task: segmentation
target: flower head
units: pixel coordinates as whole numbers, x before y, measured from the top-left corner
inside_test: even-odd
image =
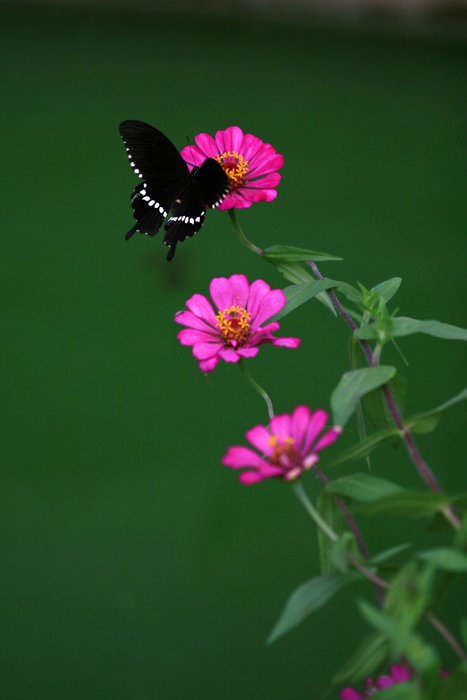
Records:
[[[287,301],[281,289],[272,290],[266,282],[258,279],[250,285],[244,275],[240,274],[225,278],[214,278],[210,284],[210,293],[215,306],[215,311],[207,298],[199,294],[193,295],[186,303],[188,310],[178,312],[175,316],[175,322],[188,327],[179,332],[177,336],[182,345],[193,346],[193,355],[199,362],[200,369],[205,372],[213,371],[220,359],[230,362],[238,362],[241,358],[257,356],[260,345],[267,343],[278,346],[297,348],[301,339],[291,337],[277,338],[271,334],[280,328],[278,321],[263,325],[269,318],[281,310]]]
[[[391,672],[389,676],[381,676],[374,682],[370,677],[366,681],[365,688],[363,694],[358,693],[356,690],[350,687],[346,687],[338,696],[343,700],[366,700],[376,695],[382,690],[396,684],[408,682],[411,677],[411,673],[409,669],[400,665],[395,664],[391,666]]]
[[[251,134],[244,134],[238,126],[232,126],[223,131],[218,131],[214,138],[205,133],[198,134],[195,138],[196,146],[187,146],[180,152],[190,168],[194,166],[199,166],[208,158],[213,158],[222,166],[229,178],[229,192],[218,208],[224,210],[234,208],[249,208],[253,202],[265,201],[269,202],[274,200],[277,195],[276,188],[280,181],[281,177],[277,170],[283,166],[283,158],[269,143],[264,143],[257,137]]]
[[[300,477],[302,473],[315,465],[319,459],[318,452],[334,442],[343,430],[340,426],[335,426],[326,432],[317,440],[318,436],[324,429],[329,416],[325,411],[320,409],[312,413],[307,406],[297,406],[292,414],[275,415],[268,427],[259,425],[246,432],[246,438],[261,454],[247,447],[241,446],[231,446],[222,460],[223,465],[236,469],[249,468],[253,469],[241,473],[239,479],[241,483],[248,485],[262,481],[268,478],[276,478],[287,481],[292,481]]]

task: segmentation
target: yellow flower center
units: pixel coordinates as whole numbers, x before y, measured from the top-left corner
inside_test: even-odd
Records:
[[[302,456],[294,447],[294,438],[290,437],[282,438],[276,435],[272,435],[269,439],[269,444],[273,449],[273,451],[269,458],[272,463],[286,470],[297,470],[302,471]]]
[[[215,159],[221,164],[229,179],[229,188],[230,192],[238,190],[245,182],[245,177],[248,170],[248,160],[244,160],[243,156],[236,152],[227,151],[220,154]]]
[[[245,343],[250,334],[250,324],[251,314],[241,307],[237,306],[231,306],[230,309],[226,308],[222,311],[218,311],[216,318],[217,321],[216,326],[219,330],[225,343],[236,347]]]

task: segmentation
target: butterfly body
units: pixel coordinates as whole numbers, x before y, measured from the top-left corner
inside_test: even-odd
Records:
[[[207,206],[213,208],[219,205],[229,191],[229,180],[221,165],[214,159],[208,158],[199,166],[194,166],[190,172],[187,164],[171,141],[158,130],[143,122],[129,120],[121,123],[119,129],[127,151],[131,166],[142,181],[134,190],[131,196],[131,202],[137,224],[124,236],[128,240],[136,231],[149,236],[156,236],[166,219],[163,242],[169,247],[168,260],[173,258],[177,244],[199,231],[203,225]]]

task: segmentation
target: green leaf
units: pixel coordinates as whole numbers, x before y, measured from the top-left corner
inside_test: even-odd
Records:
[[[435,648],[425,642],[421,636],[417,634],[412,634],[406,652],[407,659],[416,672],[420,679],[420,683],[424,689],[424,696],[432,700],[439,697],[439,693],[441,686],[440,672],[441,662],[438,654]]]
[[[388,656],[388,644],[384,635],[377,633],[372,633],[365,638],[359,646],[357,650],[335,676],[333,680],[333,685],[342,685],[345,683],[354,683],[364,679],[371,675],[380,667],[384,664]]]
[[[350,336],[348,344],[348,349],[350,370],[353,371],[367,365],[366,359],[359,341],[351,336]],[[367,437],[367,432],[361,402],[358,402],[355,413],[359,438],[362,443]],[[371,461],[368,455],[366,459],[368,471],[371,471]]]
[[[348,344],[349,363],[351,371],[353,371],[367,366],[366,358],[361,346],[360,342],[352,336],[350,336]]]
[[[289,598],[279,619],[267,640],[268,645],[299,624],[310,614],[326,605],[337,593],[350,583],[361,579],[361,575],[356,572],[350,572],[344,575],[339,573],[331,573],[309,580],[294,591]]]
[[[301,263],[277,263],[276,268],[286,279],[294,284],[299,284],[310,281],[316,281],[313,276],[310,269],[305,268]]]
[[[411,634],[423,615],[430,600],[430,593],[434,568],[425,566],[421,567],[413,560],[406,563],[391,582],[391,586],[387,593],[384,604],[384,612],[398,623],[394,628],[394,634],[387,632],[394,649],[398,654],[407,652],[410,645],[417,647],[419,643]]]
[[[362,397],[362,407],[372,426],[379,430],[395,425],[395,421],[389,409],[382,389],[378,388]],[[388,386],[402,415],[404,411],[406,387],[407,387],[407,380],[399,373],[388,382]],[[400,436],[399,439],[393,442],[394,447],[398,445],[400,441]]]
[[[334,498],[330,493],[322,492],[317,501],[317,506],[319,513],[336,534],[341,536],[345,529],[345,520],[342,511],[337,505]],[[334,558],[333,544],[329,537],[318,527],[318,540],[320,556],[321,570],[322,575],[329,573],[335,569],[333,564]]]
[[[467,667],[464,663],[464,667],[460,667],[451,671],[448,677],[441,682],[441,700],[467,700]]]
[[[396,428],[390,428],[373,434],[364,440],[347,449],[331,461],[327,463],[327,469],[349,461],[354,461],[365,457],[380,445],[386,442],[395,436],[400,435],[400,431]]]
[[[390,548],[372,557],[367,563],[379,565],[385,562],[389,559],[395,556],[401,552],[412,546],[411,543],[405,543]]]
[[[318,261],[340,261],[342,258],[330,254],[282,245],[275,245],[264,250],[262,257],[269,262],[275,264],[283,262]]]
[[[373,288],[373,292],[375,292],[381,300],[382,299],[386,303],[395,295],[399,288],[403,278],[396,277],[380,283]]]
[[[390,639],[396,634],[396,621],[379,609],[370,604],[364,600],[360,600],[356,602],[362,616],[375,631],[380,632],[386,637]]]
[[[421,694],[416,686],[409,682],[397,683],[389,687],[378,692],[378,700],[425,700],[426,696]]]
[[[339,291],[350,301],[357,303],[362,300],[362,292],[351,285],[345,282],[340,281],[336,281],[336,285]]]
[[[467,572],[467,555],[458,550],[449,548],[437,548],[417,553],[417,557],[430,563],[438,569],[451,572]]]
[[[397,317],[393,319],[392,337],[399,337],[409,335],[416,333],[423,333],[445,339],[450,339],[467,341],[467,330],[453,325],[444,323],[434,320],[418,320],[405,317]]]
[[[344,374],[334,391],[331,397],[331,407],[333,415],[334,424],[344,426],[355,410],[361,397],[367,393],[387,383],[396,373],[396,368],[382,365],[377,367],[370,367],[352,371]]]
[[[375,322],[370,323],[372,324],[366,323],[361,327],[354,330],[353,335],[356,338],[360,340],[378,340],[380,336]]]
[[[297,308],[322,292],[334,286],[331,280],[325,278],[321,280],[312,280],[284,288],[283,291],[286,296],[287,301],[283,309],[271,318],[270,321],[277,321],[284,317]]]
[[[466,650],[467,648],[467,618],[463,617],[460,621],[460,631],[463,644]]]
[[[461,551],[465,550],[467,542],[467,514],[465,511],[461,520],[461,525],[455,534],[454,545],[455,548]],[[455,504],[453,508],[456,508]]]
[[[388,496],[359,508],[359,512],[365,515],[371,516],[378,515],[410,518],[412,519],[427,516],[442,510],[445,505],[451,501],[448,495],[431,492],[422,492],[403,491]]]
[[[463,514],[466,513],[467,509],[467,494],[463,494],[459,495],[452,498],[452,502],[455,507],[456,511]]]
[[[325,488],[325,491],[348,497],[363,503],[372,503],[386,496],[401,492],[403,489],[398,485],[384,479],[363,473],[358,473],[344,477],[328,483]]]
[[[427,412],[425,412],[404,420],[404,425],[410,432],[421,433],[427,433],[434,429],[439,421],[442,413],[446,410],[459,402],[467,399],[467,387],[458,394],[439,406]]]
[[[394,317],[392,321],[390,330],[386,330],[386,339],[411,335],[417,333],[423,333],[444,339],[459,340],[467,341],[467,330],[453,325],[447,324],[434,320],[418,320],[405,317]],[[376,321],[355,330],[353,336],[361,340],[370,340],[379,338],[379,334]]]
[[[429,518],[425,525],[425,529],[429,532],[437,532],[448,533],[452,532],[452,526],[446,519],[445,515],[438,512],[436,514]]]
[[[300,263],[294,262],[289,263],[277,263],[276,268],[286,279],[294,284],[299,284],[307,282],[316,282],[310,271]],[[337,316],[337,312],[326,291],[322,291],[317,294],[315,298],[325,305],[335,316]]]

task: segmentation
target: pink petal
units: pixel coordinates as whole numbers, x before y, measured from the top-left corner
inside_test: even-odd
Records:
[[[195,137],[195,141],[197,145],[206,155],[206,157],[215,158],[219,155],[219,151],[216,145],[216,143],[212,136],[208,134],[204,133],[200,133]]]
[[[280,414],[282,415],[277,415],[271,420],[270,425],[270,431],[272,435],[275,435],[283,439],[290,437],[292,437],[291,418],[289,414]]]
[[[270,446],[271,433],[265,426],[257,425],[246,432],[246,439],[260,452],[268,456],[274,451],[271,445]]]
[[[260,149],[263,143],[259,138],[251,134],[245,134],[243,140],[241,154],[245,160],[250,161],[253,157]]]
[[[201,149],[194,145],[188,145],[183,148],[180,154],[183,158],[189,167],[191,171],[193,165],[200,166],[206,159],[206,154]]]
[[[237,126],[227,127],[226,131],[218,131],[215,136],[215,141],[220,152],[240,152],[243,140],[243,131]]]
[[[410,680],[411,674],[410,670],[403,666],[394,663],[391,667],[391,675],[395,682],[398,683],[406,682]]]
[[[277,187],[281,179],[281,175],[278,173],[271,173],[273,174],[266,175],[257,179],[248,179],[247,177],[247,182],[242,186],[246,189],[255,189],[257,188],[265,190]]]
[[[209,344],[211,347],[214,343],[220,347],[220,343],[215,337],[201,331],[192,329],[183,329],[177,334],[177,338],[183,346],[193,346],[199,344]]]
[[[284,306],[286,302],[285,294],[279,289],[275,289],[266,294],[263,294],[262,297],[257,300],[252,305],[255,310],[255,313],[252,312],[252,329],[255,330],[265,322],[281,310]]]
[[[259,472],[249,471],[244,471],[239,476],[239,480],[242,484],[247,485],[251,485],[255,483],[259,483],[267,478],[266,476],[261,476]]]
[[[200,294],[194,294],[186,303],[186,305],[191,312],[208,323],[215,328],[216,320],[215,315],[210,302],[206,297]]]
[[[277,152],[273,147],[268,144],[263,144],[263,146],[251,159],[248,165],[249,169],[248,173],[248,177],[259,177],[259,176],[275,172],[283,166],[284,160],[283,156],[277,153]]]
[[[272,478],[277,477],[282,475],[282,470],[275,467],[269,466],[267,469],[263,469],[259,471],[255,472],[244,472],[239,475],[239,481],[245,485],[249,485],[263,481],[268,478]]]
[[[199,360],[205,360],[210,358],[218,354],[223,346],[222,343],[200,342],[193,346],[192,352],[194,357]]]
[[[301,340],[299,338],[289,337],[281,337],[279,338],[274,338],[269,341],[273,345],[279,347],[285,347],[295,349],[301,344]]]
[[[319,409],[312,414],[305,441],[303,448],[303,452],[306,453],[310,448],[315,439],[324,428],[329,416],[323,409]]]
[[[247,447],[243,446],[233,446],[228,448],[227,452],[222,459],[222,465],[237,469],[247,467],[261,468],[268,463],[254,451]]]
[[[243,347],[236,350],[237,354],[241,357],[250,358],[256,357],[259,351],[259,347]]]
[[[310,419],[311,412],[308,406],[300,405],[294,409],[291,418],[292,437],[294,437],[296,448],[302,451],[305,436]]]
[[[190,311],[180,311],[175,315],[174,320],[178,323],[185,326],[205,332],[218,335],[219,331],[212,326],[208,324],[203,320],[195,315]]]
[[[376,683],[378,687],[382,689],[393,686],[395,683],[393,679],[387,676],[382,676],[380,677],[379,677]]]
[[[232,305],[242,307],[240,308],[246,309],[248,305],[248,301],[250,292],[250,286],[246,277],[242,274],[234,274],[229,279],[232,292]]]
[[[347,687],[342,690],[338,697],[342,699],[340,700],[362,700],[362,696],[355,690],[353,688]]]
[[[243,207],[251,206],[251,202],[252,203],[263,201],[269,202],[274,200],[277,196],[276,190],[272,189],[268,189],[242,188],[241,192],[243,196],[243,202],[250,202],[244,204]]]
[[[334,426],[322,436],[313,448],[313,452],[316,452],[320,450],[325,448],[335,442],[342,432],[342,428],[339,426]]]
[[[240,361],[241,357],[234,348],[224,347],[220,351],[220,355],[223,360],[227,362],[236,363]]]
[[[222,311],[227,308],[228,310],[233,305],[238,305],[245,309],[248,300],[249,288],[249,284],[245,275],[233,275],[229,278],[213,278],[210,284],[210,293],[214,303],[218,310]]]
[[[207,360],[203,360],[199,362],[199,366],[200,370],[204,372],[208,372],[213,371],[216,366],[220,360],[220,357],[217,355]]]
[[[247,208],[251,206],[252,202],[243,197],[236,192],[226,196],[222,203],[217,209],[220,210],[227,210],[233,208]]]
[[[250,289],[248,303],[248,310],[252,316],[252,326],[259,326],[259,323],[255,324],[255,320],[262,306],[264,300],[270,292],[271,290],[270,286],[265,281],[258,279],[251,284]]]
[[[262,326],[256,330],[252,336],[249,336],[256,341],[256,336],[266,336],[265,342],[272,342],[273,338],[272,333],[280,329],[280,325],[277,321],[268,323],[264,326]]]

